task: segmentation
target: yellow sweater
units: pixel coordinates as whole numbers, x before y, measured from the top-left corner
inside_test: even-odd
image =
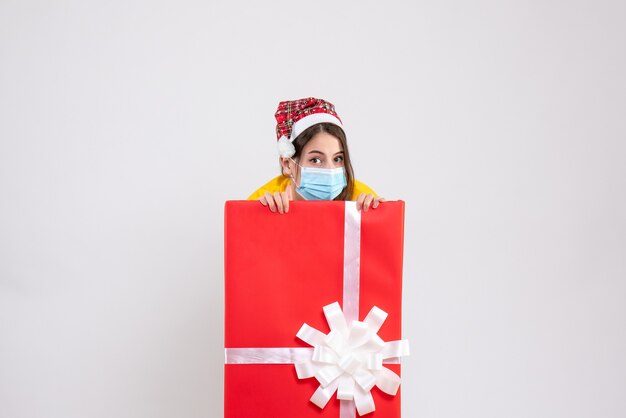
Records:
[[[283,175],[279,175],[262,186],[248,197],[248,200],[257,200],[267,192],[273,193],[276,192],[284,192],[290,183],[290,178]],[[371,188],[355,179],[353,193],[351,200],[355,200],[362,193],[377,195]]]

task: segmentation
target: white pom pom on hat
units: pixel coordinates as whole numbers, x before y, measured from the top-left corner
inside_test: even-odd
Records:
[[[278,143],[278,147],[279,155],[282,157],[289,158],[296,154],[295,153],[295,148],[292,142],[291,142],[284,136],[279,139]]]

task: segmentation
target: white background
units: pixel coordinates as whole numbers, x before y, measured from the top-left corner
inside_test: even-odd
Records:
[[[568,417],[625,417],[626,407],[626,4],[622,1],[517,1],[347,2],[77,1],[0,1],[0,418],[218,417],[222,415],[223,313],[223,201],[243,198],[278,172],[273,115],[278,101],[315,95],[332,101],[344,120],[357,176],[386,198],[406,200],[404,335],[411,340],[413,355],[404,362],[402,394],[404,417]],[[295,231],[292,241],[277,244],[277,252],[307,241]]]

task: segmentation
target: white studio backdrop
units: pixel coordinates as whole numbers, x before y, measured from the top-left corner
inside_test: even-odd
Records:
[[[0,1],[0,418],[197,418],[222,416],[223,322],[223,201],[244,198],[277,172],[273,113],[278,101],[316,95],[332,101],[345,122],[357,177],[387,198],[406,200],[404,335],[412,341],[412,355],[404,362],[402,396],[404,417],[508,417],[616,418],[626,416],[626,53],[626,4],[622,1],[252,2],[174,1]],[[276,244],[279,252],[307,241],[295,231],[289,242]]]

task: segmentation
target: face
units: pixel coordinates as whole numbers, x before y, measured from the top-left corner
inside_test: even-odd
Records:
[[[320,132],[310,139],[303,148],[300,156],[297,162],[301,166],[305,167],[328,168],[336,168],[344,166],[344,155],[340,140],[326,132]],[[299,182],[300,168],[290,160],[284,159],[283,161],[284,173],[289,176],[294,176],[298,184]]]

